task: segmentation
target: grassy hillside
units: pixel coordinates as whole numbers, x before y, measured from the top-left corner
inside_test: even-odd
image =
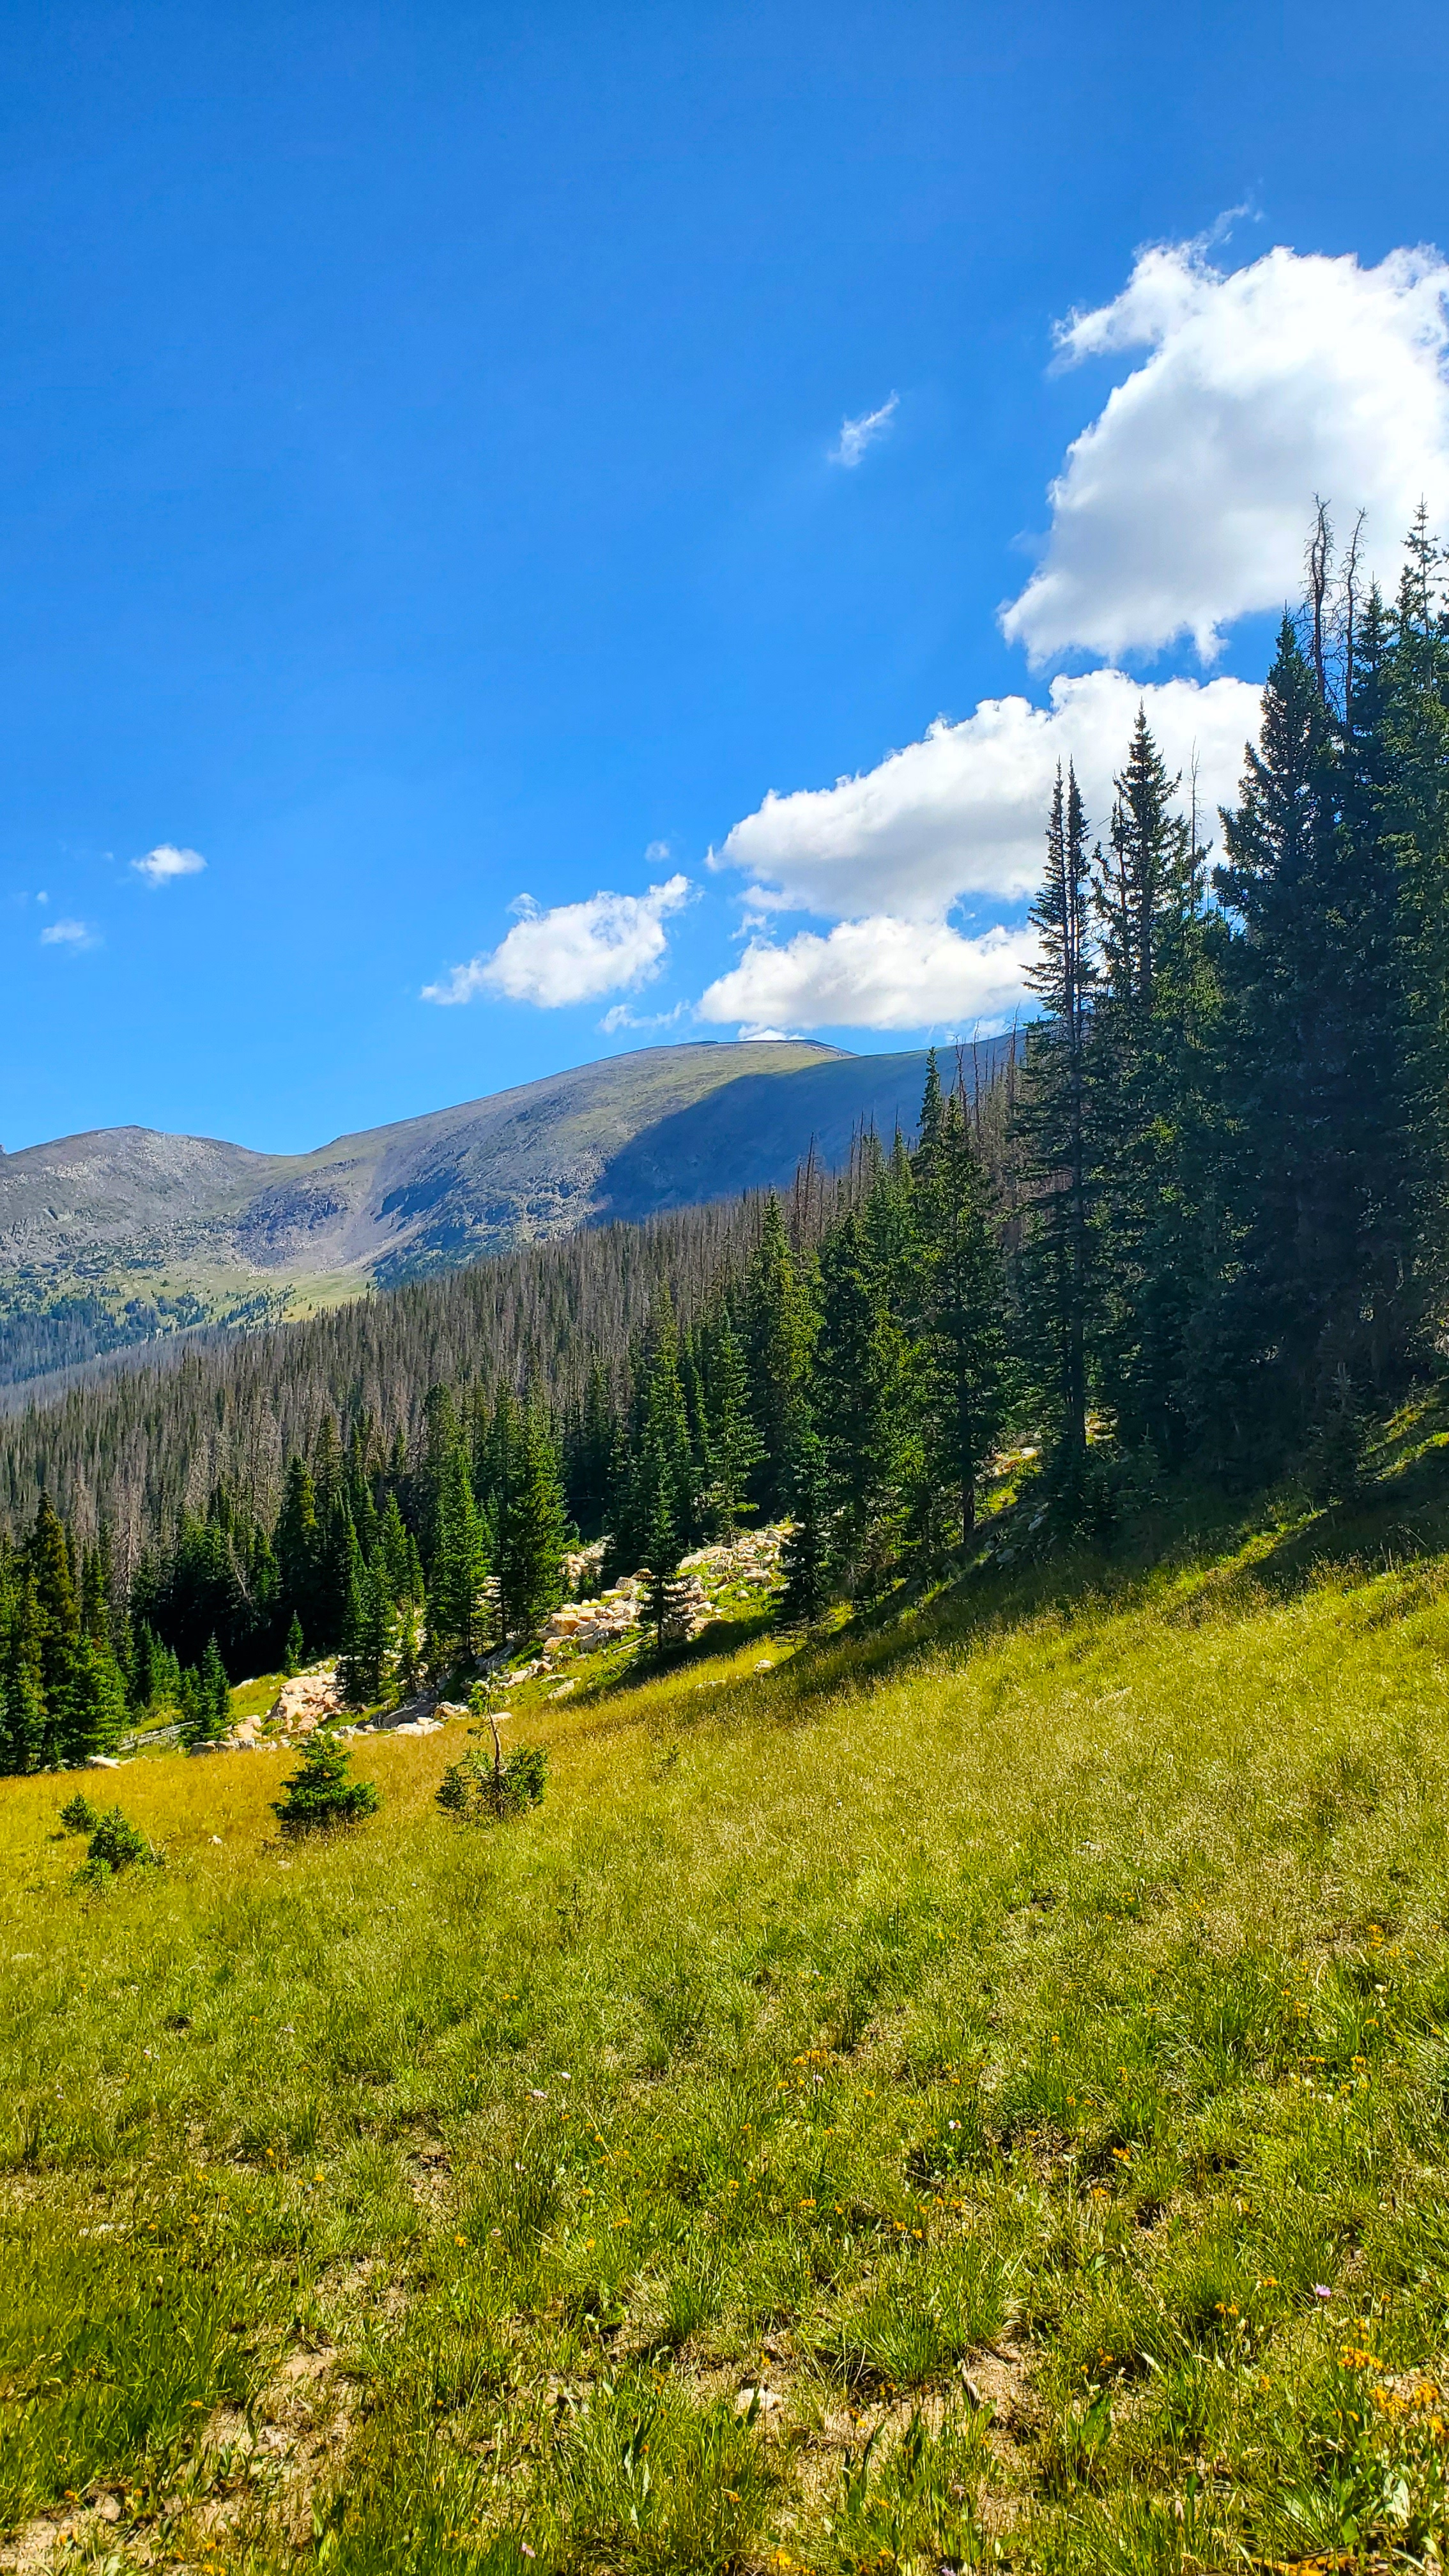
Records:
[[[324,1848],[278,1848],[275,1757],[138,1762],[108,1783],[169,1857],[99,1897],[74,1890],[55,1780],[0,1783],[6,2283],[0,2326],[0,2518],[39,2565],[67,2515],[103,2563],[243,2567],[381,2571],[1124,2569],[1437,2563],[1449,2519],[1449,2135],[1449,1527],[1436,1448],[1418,1425],[1370,1508],[1157,1535],[1156,1559],[984,1577],[914,1619],[791,1654],[743,1625],[665,1674],[536,1702],[514,1736],[549,1743],[554,1770],[542,1810],[484,1834],[449,1823],[432,1796],[461,1732],[357,1746],[387,1803],[378,1821]]]

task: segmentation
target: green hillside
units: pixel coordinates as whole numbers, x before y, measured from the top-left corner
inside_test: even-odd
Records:
[[[1445,2545],[1449,2343],[1443,2292],[1449,1979],[1443,1433],[1428,1415],[1400,1427],[1356,1516],[1277,1505],[1231,1527],[1179,1522],[1127,1557],[973,1580],[929,1609],[795,1653],[746,1619],[652,1679],[645,1668],[524,1707],[513,1739],[546,1743],[553,1768],[543,1808],[490,1831],[450,1822],[432,1796],[462,1731],[355,1745],[386,1801],[378,1819],[321,1848],[278,1843],[276,1758],[153,1759],[109,1780],[167,1862],[87,1895],[51,1778],[1,1783],[7,2272],[0,2367],[0,2519],[39,2567],[71,2524],[90,2564],[443,2571],[1084,2569],[1435,2565]]]

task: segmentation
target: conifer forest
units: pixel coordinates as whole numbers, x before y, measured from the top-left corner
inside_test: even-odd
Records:
[[[1393,599],[1361,594],[1319,520],[1305,605],[1284,619],[1236,805],[1214,818],[1197,811],[1192,779],[1169,775],[1144,715],[1122,750],[1110,812],[1086,814],[1073,772],[1060,776],[1045,825],[1036,1016],[1001,1075],[977,1085],[968,1053],[933,1058],[914,1138],[862,1136],[847,1173],[803,1169],[793,1193],[601,1230],[89,1385],[0,1426],[0,1761],[11,1773],[79,1762],[113,1744],[140,1711],[174,1707],[191,1742],[223,1730],[231,1682],[336,1651],[358,1705],[469,1669],[494,1646],[526,1639],[561,1598],[566,1547],[600,1538],[613,1571],[649,1570],[649,1623],[666,1646],[680,1558],[753,1522],[787,1522],[785,1616],[808,1628],[839,1600],[868,1603],[959,1569],[992,1540],[978,1505],[987,1465],[1009,1442],[1036,1453],[1029,1545],[1105,1536],[1140,1495],[1185,1476],[1244,1492],[1291,1468],[1326,1498],[1353,1493],[1363,1429],[1439,1361],[1449,1247],[1449,633],[1441,555],[1420,518]]]

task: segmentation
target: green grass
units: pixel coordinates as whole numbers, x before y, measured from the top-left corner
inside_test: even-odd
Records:
[[[0,2528],[107,2493],[115,2521],[85,2529],[102,2562],[384,2571],[916,2570],[984,2564],[1047,2571],[1430,2563],[1449,2525],[1449,1558],[1439,1456],[1405,1434],[1377,1502],[1348,1524],[1299,1515],[1179,1536],[1163,1562],[992,1576],[916,1617],[792,1655],[758,1641],[528,1710],[553,1765],[543,1810],[489,1832],[450,1825],[431,1795],[462,1734],[357,1746],[387,1802],[377,1822],[318,1849],[281,1847],[268,1809],[284,1767],[264,1756],[137,1764],[114,1788],[169,1861],[93,1897],[74,1891],[55,1781],[5,1783],[0,1801],[5,2301],[0,2302]]]
[[[255,1678],[234,1686],[231,1693],[231,1712],[233,1723],[250,1717],[264,1718],[271,1710],[283,1685],[285,1675],[278,1673]]]

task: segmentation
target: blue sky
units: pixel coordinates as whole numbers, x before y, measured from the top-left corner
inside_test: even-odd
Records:
[[[1426,6],[863,6],[317,7],[7,7],[0,126],[4,601],[0,703],[0,1137],[6,1145],[131,1120],[293,1149],[636,1044],[780,1024],[868,1048],[999,1015],[1019,974],[1025,826],[1045,759],[1071,748],[1101,795],[1139,679],[1214,784],[1240,740],[1298,510],[1325,474],[1343,511],[1367,496],[1380,537],[1408,489],[1447,490],[1441,267],[1382,263],[1449,234],[1441,160],[1449,93],[1442,11]],[[1231,499],[1249,485],[1268,587],[1233,558]],[[1094,317],[1054,368],[1052,327],[1074,310]],[[1096,437],[1055,506],[1047,492],[1084,430]],[[972,711],[1011,693],[1045,711],[982,722]],[[1216,426],[1206,479],[1192,430],[1204,401]],[[1389,410],[1343,445],[1367,387]],[[1043,568],[1009,635],[998,617]]]

